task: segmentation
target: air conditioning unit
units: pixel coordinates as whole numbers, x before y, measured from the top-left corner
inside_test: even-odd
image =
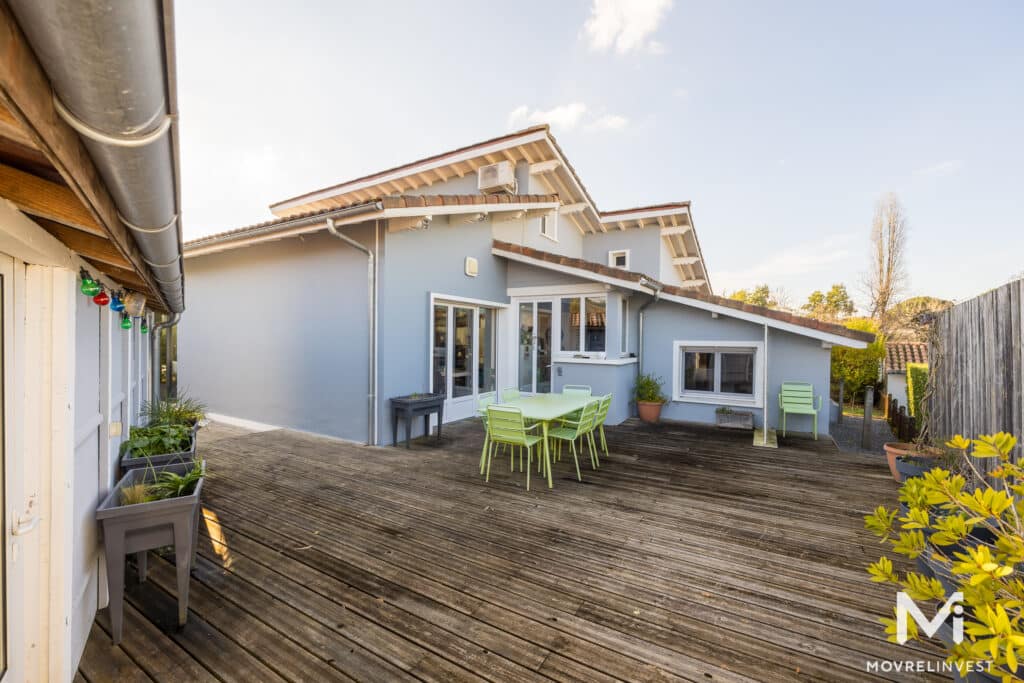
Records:
[[[483,194],[516,193],[516,182],[514,172],[514,165],[509,161],[501,161],[496,163],[481,167],[478,171],[478,190]]]

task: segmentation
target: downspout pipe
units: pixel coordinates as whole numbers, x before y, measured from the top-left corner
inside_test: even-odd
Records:
[[[335,237],[365,254],[367,258],[368,312],[368,387],[367,397],[368,403],[368,427],[367,446],[376,444],[377,410],[377,359],[376,338],[377,316],[377,293],[376,258],[373,250],[339,231],[336,226],[333,218],[326,218],[327,230]],[[375,236],[379,224],[374,220],[374,226]]]
[[[663,285],[660,283],[643,278],[639,284],[652,290],[653,297],[642,305],[638,310],[638,350],[637,354],[638,362],[638,376],[643,374],[644,325],[644,318],[645,310],[651,305],[659,300]]]
[[[151,402],[154,405],[160,401],[160,346],[159,342],[161,330],[170,328],[174,326],[180,321],[181,313],[176,313],[172,314],[168,320],[158,323],[150,330],[150,342],[151,384],[150,388]],[[172,370],[168,366],[168,374]]]

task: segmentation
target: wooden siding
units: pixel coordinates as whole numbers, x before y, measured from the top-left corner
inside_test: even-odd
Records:
[[[935,342],[929,352],[931,360],[930,379],[933,385],[930,407],[930,434],[936,439],[944,439],[957,432],[969,437],[1001,431],[1011,432],[1019,438],[1024,438],[1024,290],[1024,280],[1017,280],[948,309],[939,315],[936,323]]]
[[[193,581],[189,624],[176,630],[173,565],[152,555],[149,582],[131,587],[122,646],[110,646],[106,611],[100,613],[79,672],[86,681],[475,680],[688,681],[866,681],[866,660],[940,659],[930,647],[887,644],[876,618],[892,611],[892,589],[868,582],[864,566],[881,552],[876,540],[862,530],[861,516],[880,502],[893,503],[896,489],[881,458],[840,454],[830,440],[782,439],[780,449],[754,449],[749,435],[679,424],[650,427],[633,422],[608,430],[612,454],[597,473],[584,466],[584,483],[576,482],[570,461],[556,464],[555,488],[524,491],[522,473],[509,473],[504,457],[495,462],[490,485],[476,474],[482,431],[473,420],[445,426],[442,444],[420,440],[412,448],[369,448],[287,431],[244,434],[217,426],[200,433],[200,449],[209,464],[204,527]]]

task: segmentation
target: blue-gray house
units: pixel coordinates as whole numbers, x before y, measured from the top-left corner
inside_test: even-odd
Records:
[[[207,401],[214,415],[378,444],[392,440],[388,398],[416,392],[444,392],[446,421],[471,417],[481,394],[512,386],[524,392],[558,391],[563,384],[589,384],[597,394],[614,393],[610,424],[632,415],[631,390],[638,371],[660,376],[670,400],[662,414],[667,419],[714,422],[716,408],[724,406],[752,411],[758,424],[777,424],[777,394],[783,381],[808,381],[823,398],[818,428],[828,425],[830,356],[832,344],[863,348],[872,336],[776,310],[741,304],[713,295],[687,202],[600,212],[548,129],[541,125],[272,204],[275,220],[197,239],[185,246],[191,305],[178,330],[179,385]],[[792,417],[789,429],[810,431],[810,418]]]

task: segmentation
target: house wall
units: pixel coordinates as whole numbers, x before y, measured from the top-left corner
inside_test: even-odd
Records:
[[[670,302],[659,302],[649,307],[645,313],[644,330],[643,371],[662,379],[664,393],[671,397],[673,384],[675,341],[699,341],[712,346],[717,342],[739,342],[764,343],[764,327],[759,324],[722,316],[713,319],[709,312]],[[828,430],[828,393],[830,370],[830,350],[822,348],[821,341],[769,328],[767,360],[768,366],[767,399],[769,428],[778,425],[777,397],[783,381],[809,382],[823,398],[818,420],[818,430],[825,434]],[[715,422],[715,410],[721,405],[670,400],[663,409],[662,415],[665,419],[711,423]],[[793,431],[811,431],[811,416],[793,416],[788,419],[788,428]],[[735,409],[753,412],[757,426],[763,425],[763,408],[737,405]]]
[[[560,393],[563,386],[570,384],[589,385],[594,396],[602,396],[611,393],[613,397],[606,422],[610,425],[618,424],[627,419],[635,412],[635,405],[632,399],[632,392],[636,377],[636,362],[632,361],[624,364],[594,363],[577,363],[557,362],[553,363],[553,390]]]
[[[661,279],[661,268],[662,252],[665,251],[658,227],[650,227],[642,229],[634,228],[620,230],[616,227],[609,227],[608,232],[589,234],[583,238],[583,259],[605,265],[609,265],[608,252],[625,249],[630,249],[628,270],[646,274],[657,279]]]
[[[178,389],[205,402],[213,413],[357,441],[367,439],[368,393],[368,284],[366,255],[325,232],[186,259],[189,306],[178,327]],[[345,232],[365,245],[374,247],[373,223],[348,227]]]
[[[385,240],[386,258],[382,261],[381,274],[379,341],[379,443],[390,444],[392,439],[392,425],[389,398],[429,390],[431,320],[430,295],[460,297],[499,303],[508,303],[506,262],[492,254],[492,227],[489,221],[457,225],[435,220],[427,230],[411,230],[387,233]],[[478,259],[478,276],[465,276],[465,259],[468,255]],[[414,436],[422,434],[422,421],[414,420]],[[498,335],[504,335],[499,323]],[[499,374],[507,370],[500,367],[499,357]]]
[[[886,373],[886,392],[898,401],[900,406],[908,406],[907,381],[905,372],[899,373]]]

